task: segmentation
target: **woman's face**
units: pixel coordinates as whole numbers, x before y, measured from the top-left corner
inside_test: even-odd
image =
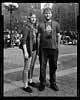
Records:
[[[36,15],[34,13],[31,17],[31,23],[34,23],[32,24],[36,23]]]

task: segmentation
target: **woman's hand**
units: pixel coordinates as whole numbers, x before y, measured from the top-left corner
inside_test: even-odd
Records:
[[[27,59],[28,59],[29,56],[27,52],[25,53],[24,54],[24,58]]]

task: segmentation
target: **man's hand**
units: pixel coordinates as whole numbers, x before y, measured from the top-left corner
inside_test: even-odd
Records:
[[[58,46],[60,46],[61,36],[59,32],[58,35]]]

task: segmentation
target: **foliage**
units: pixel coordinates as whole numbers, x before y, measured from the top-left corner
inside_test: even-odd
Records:
[[[76,27],[77,23],[76,25],[77,20],[77,16],[76,18],[77,14],[75,12],[75,8],[74,10],[75,7],[73,3],[73,5],[69,5],[72,3],[68,4],[70,3],[55,3],[52,9],[53,13],[53,15],[52,19],[53,19],[59,22],[61,27],[61,30],[65,31],[66,30],[70,30],[75,31],[76,29]],[[21,30],[22,27],[24,23],[23,22],[24,19],[22,19],[22,16],[29,16],[29,13],[33,11],[35,12],[38,18],[38,19],[40,23],[43,19],[43,15],[41,13],[40,9],[34,8],[36,9],[31,9],[30,4],[31,3],[22,3],[20,4],[19,2],[19,8],[15,11],[13,11],[12,18],[12,29],[14,30],[16,26],[18,31]],[[9,21],[10,19],[10,15],[8,11],[6,10],[5,9],[4,18],[4,29],[6,29],[8,27],[10,30],[10,26],[8,25],[10,25]],[[75,13],[76,15],[75,17]]]

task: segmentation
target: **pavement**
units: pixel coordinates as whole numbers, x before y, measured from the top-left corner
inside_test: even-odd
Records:
[[[4,52],[4,96],[7,97],[28,97],[26,96],[33,97],[35,96],[38,97],[46,96],[51,97],[49,96],[54,97],[77,97],[77,47],[75,46],[61,45],[59,49],[60,53],[58,63],[58,67],[56,75],[57,77],[57,84],[59,87],[59,91],[57,92],[53,91],[49,86],[50,85],[49,80],[49,68],[47,63],[47,70],[46,74],[47,73],[46,77],[47,83],[46,81],[46,86],[45,90],[41,92],[38,90],[39,82],[39,73],[40,69],[39,68],[39,63],[37,58],[37,60],[35,66],[33,77],[33,81],[36,83],[36,87],[31,87],[33,91],[33,93],[28,93],[23,90],[22,72],[23,70],[23,60],[22,55],[23,57],[21,50],[17,48],[13,48],[5,49]]]

